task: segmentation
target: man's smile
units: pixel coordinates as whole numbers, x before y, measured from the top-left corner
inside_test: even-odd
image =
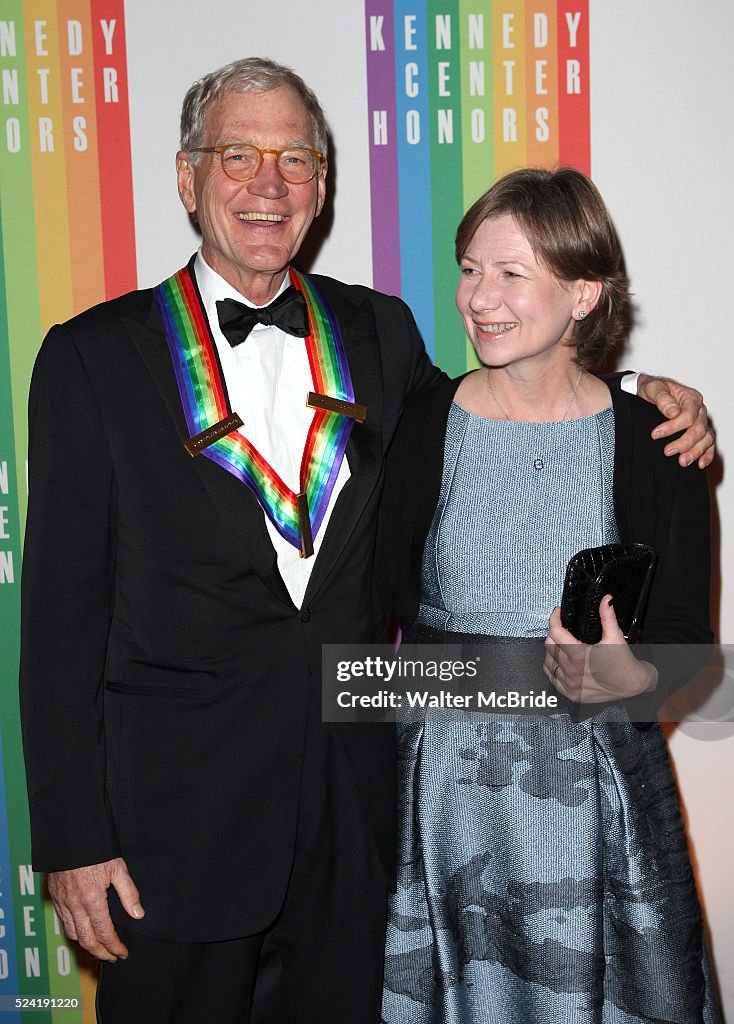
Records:
[[[272,213],[258,213],[260,212],[246,213],[238,213],[237,216],[241,221],[258,223],[256,222],[268,222],[279,223],[287,219],[284,215]]]

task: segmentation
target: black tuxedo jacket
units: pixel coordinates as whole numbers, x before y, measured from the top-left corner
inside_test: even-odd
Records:
[[[24,565],[21,697],[35,869],[59,871],[124,855],[147,912],[140,930],[173,940],[217,940],[267,928],[280,906],[292,859],[308,701],[320,699],[321,645],[330,642],[369,642],[381,631],[381,614],[372,584],[376,522],[385,453],[407,394],[436,379],[409,310],[401,301],[364,288],[316,277],[339,319],[357,401],[368,406],[367,420],[353,429],[346,453],[352,476],[337,500],[300,609],[295,608],[278,572],[262,512],[250,490],[205,457],[190,458],[183,447],[187,432],[170,357],[152,291],[141,291],[107,302],[50,331],[37,358],[30,399],[30,494]],[[354,842],[372,842],[390,881],[394,844],[393,729],[367,724],[331,727],[339,770],[351,779],[367,828]]]

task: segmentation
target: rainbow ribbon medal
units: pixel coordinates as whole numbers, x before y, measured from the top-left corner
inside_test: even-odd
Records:
[[[354,392],[339,326],[332,309],[308,277],[290,269],[290,280],[303,295],[307,304],[310,332],[305,341],[314,390],[307,397],[307,403],[315,412],[307,435],[300,467],[298,494],[288,487],[252,444],[237,429],[244,424],[237,413],[230,412],[209,326],[193,276],[186,266],[154,289],[173,363],[190,438],[184,445],[191,456],[201,453],[248,486],[281,536],[307,557],[313,554],[313,541],[323,521],[354,423],[364,421],[367,408],[354,402]]]

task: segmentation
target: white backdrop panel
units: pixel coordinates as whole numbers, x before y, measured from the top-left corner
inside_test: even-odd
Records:
[[[590,0],[592,172],[607,200],[621,235],[639,307],[639,321],[624,359],[625,365],[675,375],[703,390],[717,425],[721,458],[712,476],[721,536],[720,640],[734,644],[734,577],[725,570],[732,563],[734,492],[723,468],[734,437],[734,405],[730,398],[732,355],[730,238],[734,224],[731,169],[734,164],[734,136],[730,129],[734,74],[730,43],[734,37],[734,7],[729,0],[711,0],[697,5],[678,0]],[[348,281],[371,283],[370,212],[363,7],[359,0],[325,0],[309,5],[290,0],[271,5],[215,0],[202,4],[187,0],[128,0],[126,7],[138,264],[140,285],[153,284],[181,265],[198,243],[176,196],[174,165],[181,97],[194,78],[237,57],[253,54],[270,56],[297,69],[320,96],[333,132],[336,156],[328,178],[333,190],[333,224],[313,267]],[[734,902],[730,865],[734,827],[727,784],[734,765],[734,739],[729,728],[701,726],[676,731],[671,745],[688,814],[696,860],[726,1004],[734,1019]]]

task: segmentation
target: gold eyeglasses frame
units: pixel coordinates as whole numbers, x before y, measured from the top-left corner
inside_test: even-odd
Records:
[[[311,181],[319,171],[321,164],[324,159],[323,153],[309,147],[296,145],[285,147],[281,149],[261,148],[249,142],[231,142],[215,146],[194,148],[190,152],[203,153],[215,153],[219,155],[222,169],[226,176],[233,180],[241,183],[250,181],[256,177],[262,167],[266,153],[276,156],[276,166],[279,174],[288,184],[305,184]],[[244,178],[234,177],[225,166],[224,156],[227,151],[239,147],[246,147],[257,152],[259,157],[258,163],[253,173]],[[314,159],[314,169],[307,179],[294,181],[285,175],[280,165],[280,160],[283,154],[290,152],[308,152]]]

